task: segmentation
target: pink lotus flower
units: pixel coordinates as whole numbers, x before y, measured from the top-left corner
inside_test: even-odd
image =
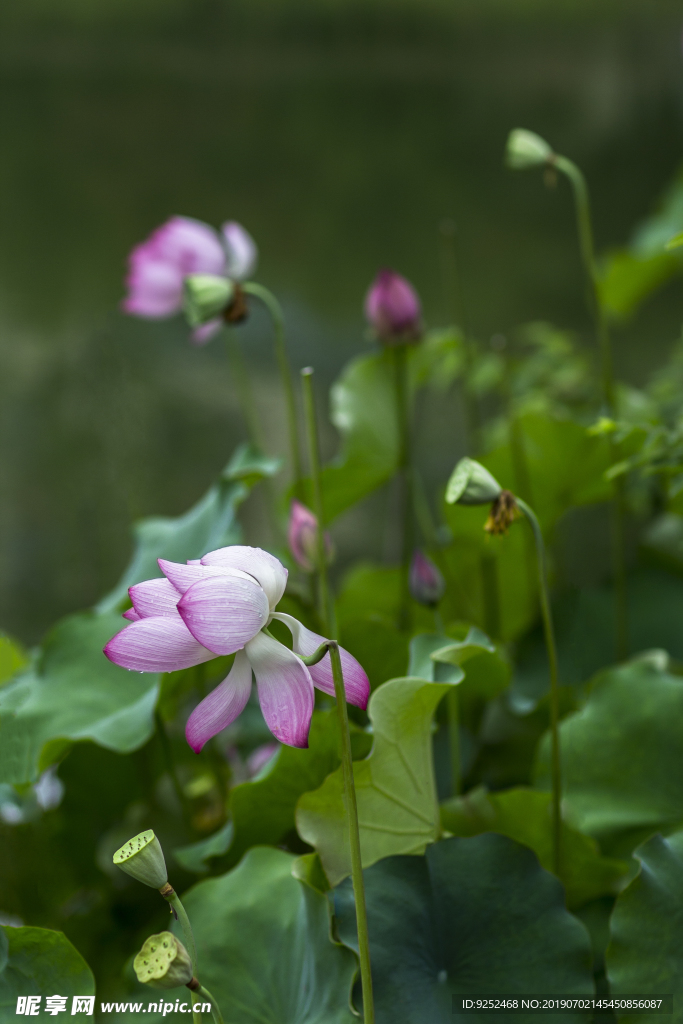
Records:
[[[193,274],[208,274],[227,277],[237,281],[245,280],[255,268],[257,257],[256,245],[246,230],[234,221],[225,223],[220,234],[207,224],[187,217],[175,216],[153,232],[151,236],[133,249],[129,257],[129,270],[126,282],[128,293],[121,305],[125,312],[149,319],[165,318],[179,312],[182,306],[184,278]],[[202,345],[220,329],[221,319],[217,318],[193,331],[192,340]]]
[[[294,498],[291,504],[288,532],[288,541],[290,549],[296,561],[304,570],[311,572],[315,567],[317,560],[317,545],[318,521],[314,513]],[[331,558],[333,549],[329,535],[325,532],[325,548],[328,560]]]
[[[189,745],[198,753],[209,739],[232,723],[246,706],[251,690],[253,670],[264,719],[275,738],[286,744],[305,748],[314,704],[314,686],[334,696],[334,686],[329,654],[309,669],[300,658],[311,655],[324,640],[290,615],[274,611],[284,592],[288,573],[278,559],[261,549],[238,545],[211,551],[200,560],[184,564],[158,559],[165,578],[156,578],[132,586],[129,591],[134,607],[123,614],[131,623],[110,640],[103,653],[117,665],[143,672],[169,672],[191,667],[221,655],[236,654],[230,674],[193,711],[187,723],[186,734]],[[365,709],[369,694],[369,679],[356,659],[340,648],[346,695],[349,702]],[[293,652],[265,631],[272,618],[283,622],[293,634]]]
[[[381,269],[367,294],[365,302],[365,315],[380,340],[390,344],[404,341],[413,340],[419,336],[421,324],[421,309],[419,297],[413,287],[404,277],[389,269]]]
[[[409,583],[412,596],[419,603],[429,607],[435,607],[441,599],[445,591],[445,581],[440,571],[433,561],[417,549],[414,554],[410,569]]]

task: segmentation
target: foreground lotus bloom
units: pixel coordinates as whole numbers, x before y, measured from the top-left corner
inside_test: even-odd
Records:
[[[290,549],[297,562],[305,571],[310,572],[315,568],[317,560],[318,522],[315,514],[300,502],[295,499],[291,502],[290,517],[288,527],[288,541]],[[329,561],[333,551],[331,539],[325,532],[325,549]]]
[[[117,665],[143,672],[171,672],[203,663],[220,655],[237,654],[228,676],[197,706],[187,722],[186,738],[197,753],[210,738],[231,724],[244,708],[250,696],[253,670],[264,719],[275,738],[290,746],[306,747],[314,700],[313,686],[334,697],[334,685],[329,654],[309,669],[300,658],[311,655],[325,639],[306,628],[291,615],[275,612],[287,583],[287,572],[278,559],[262,549],[236,545],[210,552],[201,559],[184,564],[158,559],[164,576],[134,585],[128,590],[134,607],[123,614],[131,623],[111,639],[103,651]],[[369,679],[356,659],[340,648],[347,701],[365,709],[369,694]],[[293,652],[266,632],[272,618],[283,622],[293,634]]]
[[[414,553],[411,565],[409,578],[411,595],[420,604],[434,608],[440,601],[444,594],[446,585],[442,574],[434,562],[418,549]]]
[[[252,237],[235,221],[225,223],[220,234],[207,224],[187,217],[175,216],[153,232],[151,236],[133,249],[129,257],[129,271],[126,281],[128,293],[122,304],[124,312],[150,319],[166,318],[179,312],[183,302],[183,287],[186,276],[198,274],[214,275],[237,281],[245,280],[254,270],[257,259],[257,249]],[[192,337],[195,343],[203,344],[222,326],[218,317],[194,331]]]
[[[365,315],[380,340],[388,344],[394,344],[414,340],[419,336],[421,325],[421,308],[418,296],[412,285],[403,277],[390,269],[381,269],[367,294],[365,302]]]

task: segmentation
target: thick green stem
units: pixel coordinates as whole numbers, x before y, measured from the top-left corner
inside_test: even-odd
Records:
[[[361,855],[360,838],[349,726],[341,660],[338,645],[332,641],[329,646],[342,747],[342,763],[345,801],[350,848],[351,864],[351,873],[355,903],[363,1000],[364,1024],[374,1024],[374,1008],[367,917]]]
[[[589,285],[591,303],[601,360],[603,398],[608,415],[613,416],[615,409],[615,391],[613,369],[613,356],[607,320],[599,292],[599,282],[595,254],[588,188],[583,173],[571,160],[562,156],[553,156],[551,163],[566,175],[570,182],[573,190],[581,255]],[[626,657],[628,650],[627,587],[625,549],[625,529],[626,507],[623,478],[618,477],[614,485],[614,505],[612,539],[613,576],[615,585],[617,654],[620,659]],[[613,462],[617,458],[612,441]]]
[[[216,1024],[223,1024],[223,1019],[217,1002],[208,990],[204,986],[200,984],[196,991],[198,996],[202,997],[203,999],[211,1004],[212,1011],[212,1015]]]
[[[316,548],[316,573],[318,581],[319,611],[324,630],[329,635],[336,635],[333,610],[331,606],[329,585],[327,574],[327,557],[324,528],[325,524],[321,480],[319,444],[312,380],[314,369],[308,366],[301,371],[309,461],[313,487],[313,499],[314,511],[317,521]]]
[[[412,449],[410,431],[410,405],[408,381],[408,346],[398,344],[394,349],[394,374],[396,405],[399,433],[399,455],[398,470],[402,488],[401,500],[401,571],[399,617],[399,628],[406,631],[410,629],[411,617],[410,568],[414,546],[414,478],[412,460]]]
[[[532,529],[536,548],[541,609],[550,675],[551,770],[552,786],[552,844],[553,870],[555,874],[559,875],[561,864],[561,768],[559,733],[559,685],[557,652],[549,596],[545,545],[539,523],[532,509],[520,498],[516,498],[517,504],[526,517]]]
[[[174,910],[182,929],[186,947],[190,955],[193,976],[196,978],[198,974],[196,948],[193,932],[188,916],[178,894],[169,885],[166,891],[161,893]],[[192,991],[193,1017],[193,1024],[201,1024],[201,1012],[195,1008],[200,998],[196,991]]]
[[[242,287],[244,292],[260,299],[268,309],[272,320],[274,330],[275,352],[279,367],[284,394],[287,413],[290,451],[291,455],[295,493],[301,498],[302,464],[299,441],[294,386],[285,341],[284,317],[279,303],[268,289],[254,282],[247,282]]]

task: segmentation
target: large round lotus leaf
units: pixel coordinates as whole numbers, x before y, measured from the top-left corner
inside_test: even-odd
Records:
[[[66,1014],[71,1015],[73,995],[94,995],[95,985],[93,974],[84,959],[67,938],[60,932],[42,928],[0,926],[0,1023],[16,1021],[17,1000],[19,996],[41,996],[39,1015],[44,1019],[45,997],[57,994],[67,997]]]
[[[446,1024],[453,1021],[453,997],[481,994],[590,994],[593,990],[590,942],[584,926],[565,909],[562,885],[541,867],[532,852],[506,837],[490,833],[470,838],[453,838],[431,845],[423,856],[392,856],[364,871],[377,1024]],[[334,892],[341,940],[357,950],[354,903],[348,878]],[[500,1015],[476,1015],[478,1023],[500,1021]],[[544,1016],[516,1015],[516,1022],[544,1020]],[[581,1019],[579,1015],[566,1015],[562,1020]]]
[[[331,941],[327,898],[292,877],[293,855],[268,847],[256,847],[228,874],[198,883],[183,899],[196,939],[200,980],[219,1002],[224,1020],[233,1024],[354,1024],[349,1008],[349,995],[357,964],[352,952]]]
[[[647,827],[654,830],[665,825],[674,826],[683,819],[683,678],[670,674],[666,668],[666,654],[655,652],[597,676],[584,709],[562,721],[560,735],[563,772],[564,802],[569,820],[581,831],[599,838],[614,832]],[[550,788],[549,769],[549,743],[547,735],[539,753],[537,780],[541,788]]]
[[[610,923],[611,939],[606,956],[608,978],[613,994],[674,994],[674,1014],[665,1018],[673,1024],[683,1021],[683,832],[678,832],[666,839],[655,835],[636,850],[635,855],[641,864],[639,873],[617,899]],[[640,1013],[631,1017],[627,1014],[621,1018],[648,1024],[663,1020],[659,1015],[644,1015]]]

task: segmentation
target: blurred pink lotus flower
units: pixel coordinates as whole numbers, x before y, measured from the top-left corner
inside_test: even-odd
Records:
[[[416,339],[420,335],[421,321],[421,308],[418,296],[412,285],[403,277],[390,269],[381,269],[377,275],[367,294],[365,301],[365,316],[380,340],[388,344],[393,344]]]
[[[187,722],[186,739],[197,753],[210,738],[231,724],[244,709],[251,691],[253,670],[264,719],[276,739],[291,746],[306,747],[314,703],[313,686],[335,695],[329,653],[316,666],[306,667],[301,659],[312,654],[324,640],[290,615],[274,611],[286,588],[287,572],[278,559],[262,549],[238,545],[219,549],[187,564],[158,560],[165,577],[134,584],[129,591],[134,608],[123,614],[131,623],[109,641],[103,652],[113,663],[142,672],[170,672],[194,666],[220,655],[237,654],[228,676],[195,708]],[[346,694],[349,702],[365,709],[369,694],[369,681],[359,662],[340,647]],[[264,631],[273,618],[283,622],[292,633],[293,651]]]
[[[183,282],[189,274],[207,274],[228,277],[236,281],[246,280],[254,270],[257,259],[257,248],[252,238],[242,226],[233,221],[225,223],[220,234],[204,222],[181,216],[174,216],[154,231],[148,238],[133,249],[129,257],[129,270],[126,282],[128,293],[122,304],[123,311],[133,315],[151,319],[161,319],[175,314],[181,310],[183,299]],[[196,344],[204,344],[220,329],[222,322],[219,317],[193,330],[192,339]]]
[[[295,498],[291,504],[288,531],[288,541],[290,549],[296,561],[304,570],[311,572],[315,568],[317,560],[317,546],[318,522],[315,514]],[[333,550],[331,539],[326,531],[325,536],[325,547],[327,559],[331,558]]]
[[[410,590],[413,597],[417,602],[428,607],[435,607],[441,599],[445,591],[445,581],[440,571],[433,561],[417,549],[414,553],[410,569]]]
[[[273,757],[279,748],[279,744],[275,743],[265,743],[255,749],[248,757],[246,763],[250,779],[256,776],[261,770]]]

